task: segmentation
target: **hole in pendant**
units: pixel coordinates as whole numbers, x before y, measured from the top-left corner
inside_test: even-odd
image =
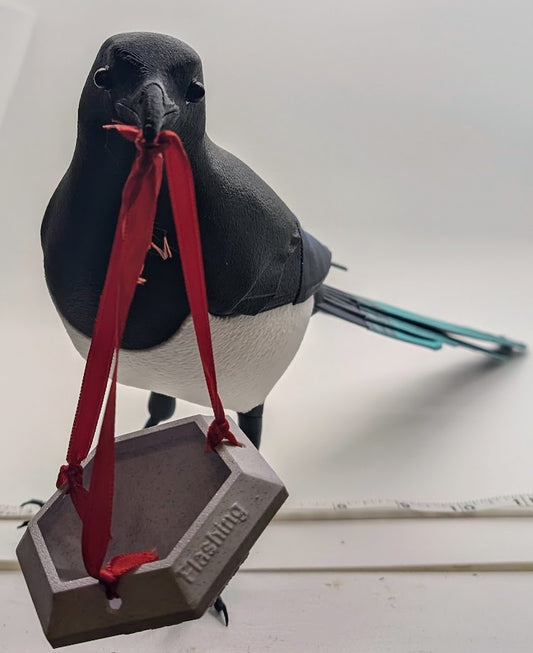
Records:
[[[108,610],[113,613],[115,613],[119,611],[122,606],[122,600],[120,597],[116,597],[108,600]]]

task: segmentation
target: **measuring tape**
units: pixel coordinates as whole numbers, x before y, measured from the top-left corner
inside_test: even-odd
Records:
[[[0,520],[18,520],[25,521],[29,520],[35,516],[39,510],[38,506],[32,505],[18,506],[14,505],[0,504]]]
[[[387,519],[454,518],[476,518],[533,517],[533,493],[509,495],[455,502],[425,502],[378,499],[351,501],[325,502],[294,504],[280,510],[274,518],[277,522],[304,521]],[[481,564],[470,563],[449,565],[420,565],[385,567],[379,566],[374,569],[381,572],[389,571],[533,571],[533,562],[528,561],[518,562],[501,561]],[[19,506],[0,504],[0,520],[10,520],[23,522],[31,519],[39,511],[35,505]],[[15,559],[0,559],[0,571],[16,570],[20,567]],[[347,568],[342,567],[342,571],[373,571],[368,567],[359,567]],[[243,571],[273,571],[272,569],[264,570],[254,568]],[[291,571],[284,567],[283,571]]]
[[[533,492],[529,494],[517,494],[455,502],[425,502],[379,499],[293,504],[280,510],[274,518],[279,521],[308,520],[339,520],[417,518],[496,517],[533,517]],[[24,521],[32,518],[39,511],[35,505],[21,506],[0,504],[0,520],[19,520]]]
[[[510,495],[456,502],[423,502],[382,499],[309,504],[295,504],[280,510],[274,518],[279,521],[308,520],[354,520],[361,519],[446,518],[485,517],[489,518],[504,517],[533,517],[533,493]]]

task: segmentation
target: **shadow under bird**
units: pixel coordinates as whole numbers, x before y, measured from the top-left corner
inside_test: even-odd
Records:
[[[302,228],[297,218],[271,188],[243,162],[211,141],[205,131],[205,103],[201,59],[190,46],[172,37],[153,33],[127,33],[113,36],[103,44],[90,71],[80,100],[77,139],[72,162],[47,206],[41,231],[46,280],[52,299],[78,352],[87,355],[121,204],[121,194],[135,155],[135,146],[113,130],[104,130],[102,126],[114,122],[140,127],[146,141],[153,141],[161,130],[173,130],[183,142],[193,173],[204,261],[208,304],[220,395],[225,407],[237,411],[242,430],[259,447],[264,400],[296,354],[311,316],[317,312],[328,313],[387,336],[437,350],[444,344],[464,347],[504,359],[525,346],[505,338],[434,320],[338,290],[323,283],[332,264],[330,251]],[[164,180],[157,206],[152,247],[146,257],[142,284],[137,286],[120,349],[119,382],[151,391],[148,426],[173,415],[175,397],[209,406],[182,274],[168,191]]]

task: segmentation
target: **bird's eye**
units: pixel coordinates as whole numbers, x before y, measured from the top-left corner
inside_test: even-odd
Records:
[[[108,66],[99,68],[94,74],[93,77],[93,81],[96,87],[107,90],[111,89],[111,74]]]
[[[198,103],[204,98],[205,94],[205,89],[202,83],[198,81],[194,80],[189,86],[186,96],[186,103]]]

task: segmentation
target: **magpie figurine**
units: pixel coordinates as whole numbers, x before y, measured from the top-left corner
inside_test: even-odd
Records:
[[[208,302],[220,394],[224,407],[237,411],[241,428],[259,447],[264,400],[297,352],[312,314],[320,310],[394,338],[438,350],[443,344],[464,346],[503,359],[525,346],[501,337],[426,318],[337,290],[323,283],[332,264],[330,250],[302,229],[299,221],[273,190],[243,162],[211,141],[205,131],[205,95],[200,58],[192,48],[174,37],[153,33],[125,33],[110,37],[102,46],[89,73],[79,104],[77,140],[72,162],[47,206],[41,232],[46,280],[52,299],[77,350],[86,357],[105,276],[121,201],[121,193],[135,154],[135,146],[102,125],[116,122],[138,126],[149,143],[164,129],[175,131],[184,144],[193,173],[204,260]],[[173,415],[176,397],[209,406],[183,279],[168,191],[164,180],[156,212],[153,241],[133,300],[120,350],[119,382],[151,391],[148,427]]]
[[[296,217],[270,187],[240,160],[211,141],[205,133],[205,94],[200,57],[188,45],[172,37],[153,33],[127,33],[114,36],[104,42],[88,75],[79,106],[77,142],[71,164],[48,204],[41,229],[45,274],[50,294],[72,341],[83,357],[87,355],[121,204],[121,194],[135,155],[135,146],[113,130],[103,130],[103,125],[115,122],[140,127],[145,140],[151,143],[163,128],[179,134],[189,158],[193,173],[204,262],[208,304],[220,395],[225,408],[237,411],[240,428],[259,447],[264,401],[296,353],[313,312],[326,312],[392,338],[435,349],[445,344],[470,348],[503,359],[525,347],[508,339],[430,319],[337,290],[323,283],[332,264],[330,250],[304,231]],[[184,284],[168,191],[164,180],[157,206],[152,246],[146,257],[141,284],[137,286],[121,345],[119,373],[120,383],[150,390],[148,427],[173,415],[176,397],[209,406]],[[226,613],[224,605],[219,598],[214,606]]]

